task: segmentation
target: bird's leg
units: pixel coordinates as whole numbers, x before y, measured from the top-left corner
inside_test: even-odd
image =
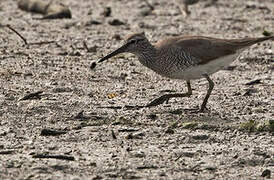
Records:
[[[209,98],[214,87],[214,83],[207,74],[202,75],[206,78],[209,83],[209,87],[206,95],[201,106],[200,112],[203,112],[206,107],[206,106],[208,99]]]
[[[187,81],[187,86],[188,92],[184,93],[168,94],[163,95],[160,97],[155,99],[144,107],[149,107],[156,106],[162,104],[167,101],[171,98],[176,97],[190,97],[192,94],[192,90],[191,88],[190,81]]]
[[[188,8],[188,5],[186,4],[181,4],[183,5],[179,5],[180,11],[181,9],[181,13],[185,16],[187,16],[191,14],[191,13]]]

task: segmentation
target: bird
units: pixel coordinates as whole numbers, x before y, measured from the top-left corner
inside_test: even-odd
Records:
[[[191,5],[195,4],[199,2],[199,0],[174,0],[174,2],[180,9],[181,13],[185,16],[187,16],[191,14],[191,13],[188,8],[189,5]]]
[[[131,34],[127,37],[123,45],[109,54],[96,61],[92,62],[90,68],[94,69],[98,63],[101,63],[118,54],[123,53],[131,53],[137,56],[141,64],[152,70],[162,76],[173,79],[180,79],[186,81],[187,89],[186,93],[165,94],[155,99],[143,107],[151,107],[160,105],[172,98],[179,97],[190,97],[192,94],[191,81],[197,79],[205,78],[208,82],[209,86],[205,97],[199,110],[199,112],[203,112],[206,108],[208,100],[214,87],[214,83],[210,77],[214,73],[222,69],[231,63],[245,50],[252,45],[261,42],[272,39],[274,41],[274,36],[269,36],[256,38],[224,39],[201,36],[176,36],[161,40],[154,44],[150,43],[144,32]]]
[[[199,2],[199,0],[174,0],[174,3],[179,7],[182,14],[186,17],[190,15],[191,13],[191,12],[188,7],[188,6],[193,5]],[[204,6],[207,7],[205,6],[210,6],[216,4],[216,2],[219,0],[210,0],[210,2],[209,2]]]

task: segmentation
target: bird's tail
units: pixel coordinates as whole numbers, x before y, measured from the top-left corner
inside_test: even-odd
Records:
[[[232,40],[230,41],[238,45],[243,47],[247,47],[257,43],[262,42],[268,40],[274,40],[274,36],[265,36],[267,37],[253,38],[237,39]]]

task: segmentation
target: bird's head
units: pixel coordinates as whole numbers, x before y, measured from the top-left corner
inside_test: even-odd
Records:
[[[138,55],[138,54],[143,52],[146,48],[150,44],[145,35],[143,31],[142,33],[138,33],[132,34],[128,36],[127,37],[125,41],[124,45],[123,45],[119,48],[107,55],[99,60],[98,61],[98,62],[102,62],[108,59],[121,53],[123,53],[127,52],[132,53]],[[94,61],[91,66],[91,69],[95,68],[96,64]]]

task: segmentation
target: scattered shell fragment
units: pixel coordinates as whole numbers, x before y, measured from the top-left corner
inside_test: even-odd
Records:
[[[25,11],[43,14],[45,16],[41,19],[50,19],[67,18],[71,18],[71,12],[69,8],[65,5],[60,3],[54,3],[51,1],[50,3],[39,0],[20,0],[18,3],[18,7],[23,10]]]

